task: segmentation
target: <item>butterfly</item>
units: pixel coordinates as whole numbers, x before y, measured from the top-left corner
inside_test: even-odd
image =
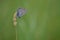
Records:
[[[17,17],[19,17],[19,18],[25,15],[26,13],[26,9],[24,8],[19,8],[17,11],[17,15],[16,13]]]
[[[17,12],[14,13],[13,18],[13,23],[15,27],[17,23],[16,19],[17,21],[17,17],[20,18],[26,14],[26,9],[24,8],[18,8]]]

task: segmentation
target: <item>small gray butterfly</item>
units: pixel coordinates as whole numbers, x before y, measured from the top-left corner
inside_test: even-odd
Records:
[[[23,16],[24,14],[25,16],[26,10],[25,8],[19,8],[17,11],[17,17],[19,17],[19,18]]]

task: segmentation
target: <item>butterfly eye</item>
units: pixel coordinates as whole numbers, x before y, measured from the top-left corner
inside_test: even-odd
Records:
[[[17,17],[23,17],[21,16],[25,15],[26,11],[27,10],[23,8],[19,8],[17,11]]]

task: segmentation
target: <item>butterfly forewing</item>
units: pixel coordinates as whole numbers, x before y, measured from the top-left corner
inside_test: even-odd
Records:
[[[25,15],[26,11],[26,9],[24,8],[19,8],[17,11],[17,17],[23,17],[21,16]]]

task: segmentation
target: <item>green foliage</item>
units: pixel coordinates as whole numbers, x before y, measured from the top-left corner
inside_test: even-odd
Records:
[[[2,0],[4,1],[0,0],[0,40],[16,40],[16,29],[17,31],[17,39],[20,40],[60,40],[60,1],[58,0]],[[18,22],[16,27],[14,27],[13,22],[13,16],[14,12],[18,9],[16,8],[20,8],[18,7],[23,7],[27,9],[27,14],[20,18],[17,18],[17,22]]]

